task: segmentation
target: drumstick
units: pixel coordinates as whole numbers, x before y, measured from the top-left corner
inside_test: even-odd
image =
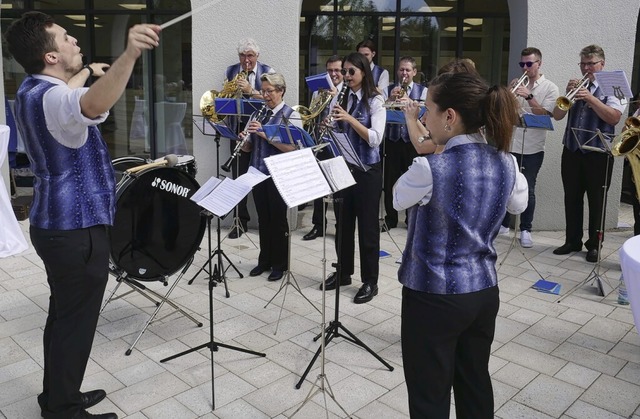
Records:
[[[195,13],[205,9],[216,4],[222,0],[213,0],[206,3],[186,13],[168,21],[159,26],[161,27],[159,28],[164,29],[168,27],[189,17]]]
[[[130,174],[132,173],[136,173],[140,171],[145,170],[150,168],[164,166],[171,167],[175,166],[178,162],[177,156],[173,154],[169,154],[164,157],[161,161],[157,161],[152,163],[145,164],[127,169],[125,172]]]

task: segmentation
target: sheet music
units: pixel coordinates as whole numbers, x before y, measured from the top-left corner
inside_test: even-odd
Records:
[[[269,178],[270,176],[266,175],[257,169],[253,166],[249,166],[247,173],[244,174],[235,179],[235,182],[243,184],[248,186],[251,188]]]
[[[320,197],[331,194],[331,189],[317,163],[311,148],[305,148],[305,149],[274,155],[264,159],[266,164],[277,188],[288,207],[292,208]]]
[[[343,157],[339,156],[326,160],[317,162],[330,185],[333,192],[336,192],[347,188],[357,183],[356,182],[347,166]]]
[[[623,70],[616,70],[614,71],[604,71],[593,73],[600,87],[605,95],[615,97],[620,100],[633,97],[632,91],[626,75]]]
[[[219,217],[222,217],[228,213],[251,191],[251,187],[240,182],[236,182],[230,178],[225,178],[207,195],[196,203]]]
[[[335,140],[337,144],[336,144],[342,155],[348,163],[363,169],[365,171],[370,168],[362,162],[356,152],[352,145],[348,136],[344,133],[334,132],[330,135],[332,135]]]
[[[218,184],[220,184],[221,180],[215,177],[212,177],[204,183],[190,198],[193,201],[197,203],[217,187]]]

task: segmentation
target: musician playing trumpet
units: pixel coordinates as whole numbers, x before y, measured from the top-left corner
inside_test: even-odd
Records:
[[[619,122],[626,105],[622,105],[619,99],[612,96],[605,96],[593,74],[603,70],[605,65],[605,53],[599,45],[590,45],[581,49],[579,67],[583,76],[587,76],[590,82],[587,87],[578,89],[574,97],[575,103],[567,110],[560,109],[557,104],[553,111],[554,119],[559,120],[569,115],[563,139],[564,146],[561,163],[561,173],[564,191],[566,230],[565,243],[552,252],[559,256],[582,250],[583,220],[583,199],[586,192],[589,206],[588,240],[584,244],[587,249],[586,260],[590,262],[598,262],[599,240],[598,233],[603,216],[603,200],[607,194],[602,192],[604,186],[606,192],[610,186],[613,164],[608,164],[607,160],[612,158],[609,153],[585,150],[581,147],[587,144],[592,147],[605,148],[596,134],[598,130],[606,135],[614,133],[615,125]],[[570,80],[566,88],[567,94],[573,90],[576,84],[576,80]]]
[[[250,276],[257,276],[270,269],[269,281],[280,280],[288,267],[289,242],[288,235],[287,206],[277,189],[272,178],[268,179],[260,183],[253,188],[253,194],[258,216],[258,221],[260,252],[257,266],[250,271]],[[286,84],[283,76],[278,73],[261,75],[261,94],[265,99],[266,112],[258,112],[259,118],[253,116],[245,131],[240,134],[241,141],[248,135],[248,139],[243,147],[245,152],[251,152],[251,165],[265,174],[270,174],[264,161],[267,157],[277,154],[295,150],[295,145],[282,143],[278,138],[271,138],[263,131],[263,124],[279,124],[294,125],[302,129],[300,114],[284,103],[283,98],[286,91]]]
[[[552,115],[559,92],[558,88],[554,83],[547,79],[541,71],[542,63],[542,52],[536,47],[527,47],[521,51],[519,65],[522,70],[521,78],[512,80],[512,91],[516,97],[520,110],[520,114],[525,113],[540,115]],[[535,188],[537,176],[543,162],[546,137],[547,130],[518,128],[514,129],[510,152],[516,157],[522,172],[527,180],[529,188],[528,206],[525,211],[521,214],[519,226],[520,234],[520,242],[522,247],[529,248],[533,246],[533,242],[531,234],[533,217],[535,208]],[[507,213],[500,229],[501,234],[508,234],[512,216]],[[525,80],[519,84],[518,80]]]
[[[413,159],[419,155],[411,142],[406,124],[394,123],[387,123],[383,154],[384,158],[383,169],[383,178],[385,217],[385,222],[382,228],[383,232],[396,227],[398,223],[398,213],[393,207],[393,201],[391,193],[393,186],[398,179],[408,168]],[[414,100],[423,103],[427,95],[427,87],[413,82],[413,78],[417,75],[417,67],[415,59],[409,56],[405,56],[400,59],[398,66],[396,83],[388,87],[383,94],[387,103],[405,104]]]

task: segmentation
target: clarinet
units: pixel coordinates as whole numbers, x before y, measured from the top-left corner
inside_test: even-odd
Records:
[[[245,138],[237,142],[237,144],[228,160],[221,166],[221,169],[226,172],[230,172],[232,163],[239,153],[246,142],[249,138],[248,129],[249,124],[254,121],[261,119],[266,114],[267,108],[266,102],[249,120],[246,125],[242,132]]]
[[[319,135],[320,139],[325,136],[329,128],[329,126],[333,125],[334,121],[334,118],[332,112],[329,116],[326,124],[324,124],[323,128]],[[342,88],[338,94],[336,100],[335,104],[340,104],[342,101],[349,87],[347,82],[346,79],[343,83],[343,87]]]

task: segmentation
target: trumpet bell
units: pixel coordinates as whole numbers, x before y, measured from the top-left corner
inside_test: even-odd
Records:
[[[566,97],[562,96],[558,97],[556,101],[556,105],[560,110],[565,111],[565,112],[569,110],[572,105],[572,101]]]

